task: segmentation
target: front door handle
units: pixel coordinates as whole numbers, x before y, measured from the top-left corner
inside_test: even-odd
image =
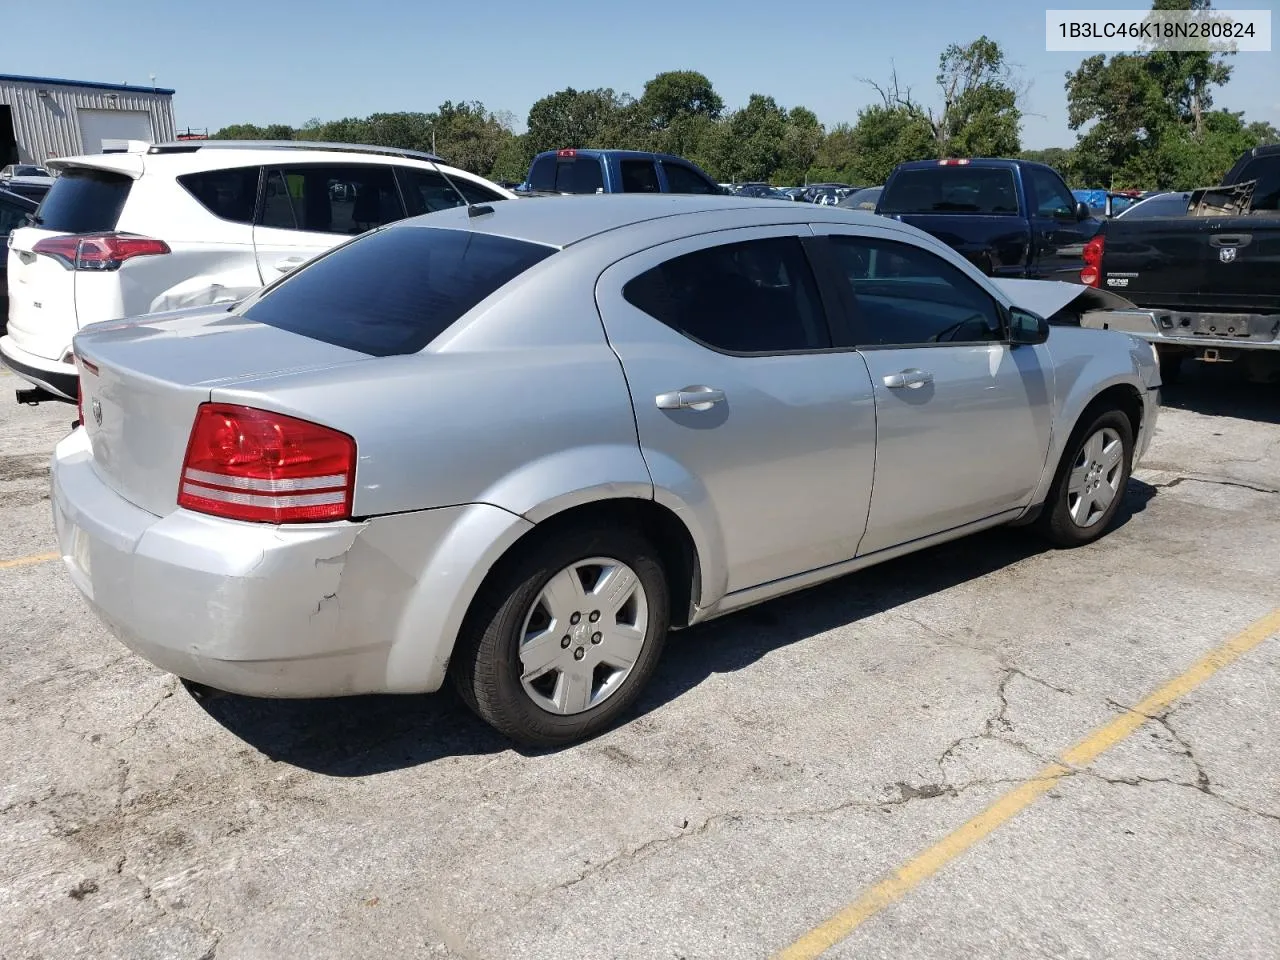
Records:
[[[933,381],[933,374],[915,368],[884,376],[882,382],[887,387],[896,389],[901,388],[917,389]]]
[[[664,410],[689,409],[700,411],[709,410],[716,404],[726,400],[725,391],[702,385],[688,386],[678,391],[663,393],[656,396],[655,401],[658,408]]]

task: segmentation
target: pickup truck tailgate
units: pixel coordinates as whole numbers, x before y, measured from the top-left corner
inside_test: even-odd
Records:
[[[1102,286],[1152,308],[1254,313],[1280,310],[1280,287],[1275,278],[1280,275],[1280,216],[1243,218],[1183,217],[1109,221],[1104,228],[1105,242],[1102,265]]]

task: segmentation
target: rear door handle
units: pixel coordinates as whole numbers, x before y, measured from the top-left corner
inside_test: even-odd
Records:
[[[884,376],[882,382],[887,387],[896,389],[901,388],[917,389],[933,381],[933,374],[917,369],[909,369],[897,373]]]
[[[658,408],[664,410],[689,409],[700,411],[710,410],[715,404],[725,401],[726,397],[723,390],[700,385],[686,386],[680,390],[656,395],[655,401]]]

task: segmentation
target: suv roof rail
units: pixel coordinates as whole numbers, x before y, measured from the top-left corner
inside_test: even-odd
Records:
[[[199,140],[165,142],[152,145],[147,152],[151,154],[165,154],[188,153],[211,149],[252,149],[303,150],[365,153],[444,163],[442,158],[432,153],[393,147],[359,144],[312,141],[280,140]]]

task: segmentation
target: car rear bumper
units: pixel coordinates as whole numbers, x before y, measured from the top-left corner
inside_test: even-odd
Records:
[[[268,697],[323,697],[370,693],[428,692],[440,687],[459,624],[476,583],[456,568],[458,563],[475,563],[459,552],[457,529],[481,525],[486,533],[520,524],[520,519],[488,505],[470,505],[354,522],[276,526],[223,520],[179,509],[160,518],[127,502],[98,477],[86,432],[81,428],[57,444],[52,465],[52,506],[60,551],[71,578],[97,616],[122,643],[157,666],[178,676],[229,692]]]
[[[11,336],[0,336],[0,362],[20,377],[72,403],[76,402],[78,391],[78,376],[75,365],[36,356],[18,346]]]

